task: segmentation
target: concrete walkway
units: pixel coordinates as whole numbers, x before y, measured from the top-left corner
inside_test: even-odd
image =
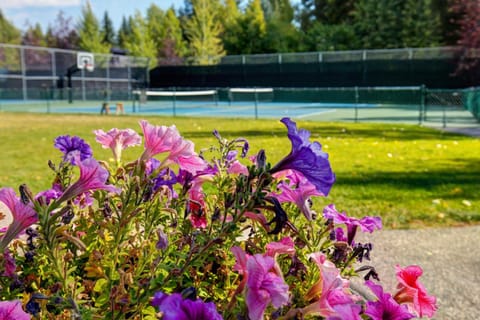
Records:
[[[474,127],[470,126],[464,127],[448,127],[444,128],[442,127],[428,126],[431,128],[446,132],[456,133],[476,137],[480,137],[480,123],[479,125]]]
[[[394,266],[398,264],[403,267],[416,264],[421,266],[424,272],[420,280],[425,286],[429,293],[437,297],[438,311],[433,319],[446,320],[480,320],[480,226],[470,226],[468,227],[444,228],[437,228],[417,230],[387,230],[374,232],[373,234],[359,235],[357,242],[373,242],[373,249],[371,253],[371,261],[364,261],[364,263],[374,266],[379,274],[382,285],[386,291],[393,292],[397,282],[396,279]]]

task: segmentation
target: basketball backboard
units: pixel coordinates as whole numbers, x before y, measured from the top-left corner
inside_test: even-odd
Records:
[[[85,69],[88,71],[93,71],[94,69],[94,56],[92,53],[84,52],[78,52],[77,55],[77,68],[81,70],[81,69]]]

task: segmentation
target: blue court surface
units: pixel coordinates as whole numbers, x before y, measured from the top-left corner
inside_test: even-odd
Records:
[[[445,123],[455,123],[459,125],[478,125],[470,112],[458,107],[441,107],[429,106],[423,114],[418,105],[393,105],[371,104],[289,102],[255,101],[238,101],[231,103],[223,101],[216,102],[211,101],[150,101],[140,104],[129,101],[113,101],[109,103],[109,115],[152,115],[190,117],[202,117],[278,119],[282,117],[289,117],[293,119],[319,121],[332,121],[392,122],[417,124],[422,123],[441,126]],[[75,114],[100,114],[102,107],[102,101],[84,101],[76,100],[71,104],[64,100],[58,101],[32,100],[0,100],[0,111]],[[123,103],[123,112],[117,109],[117,102]]]

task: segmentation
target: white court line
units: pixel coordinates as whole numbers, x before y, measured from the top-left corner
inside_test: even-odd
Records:
[[[186,116],[202,114],[210,113],[213,115],[219,114],[232,113],[236,111],[240,111],[252,109],[252,110],[254,109],[250,106],[238,107],[230,107],[229,105],[229,107],[219,110],[214,110],[212,113],[212,110],[203,111],[191,112],[186,113],[180,112],[181,115],[186,115]],[[242,115],[246,114],[244,113],[240,114]],[[220,107],[216,107],[214,108],[219,108],[220,109]]]
[[[322,111],[311,113],[306,114],[297,116],[296,118],[301,118],[299,119],[303,118],[317,115],[321,115],[321,114],[337,112],[337,110],[336,109],[332,109],[330,110]]]

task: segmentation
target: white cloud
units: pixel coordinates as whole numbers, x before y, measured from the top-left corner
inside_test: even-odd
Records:
[[[15,9],[27,7],[61,7],[76,6],[81,5],[81,0],[0,0],[0,8],[8,8]]]

